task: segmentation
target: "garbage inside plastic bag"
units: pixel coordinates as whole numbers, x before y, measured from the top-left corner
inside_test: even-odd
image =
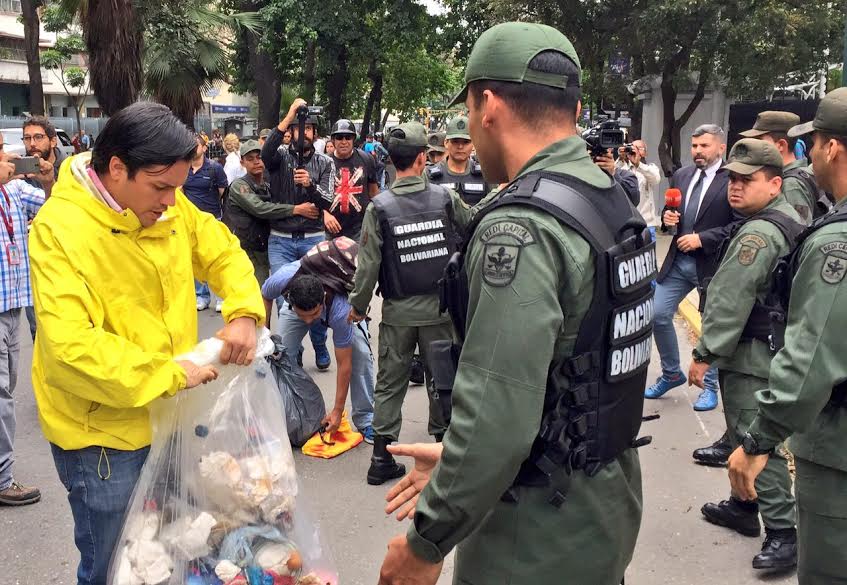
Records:
[[[300,447],[306,443],[318,430],[323,419],[326,415],[326,406],[319,387],[296,361],[296,357],[288,352],[278,335],[271,336],[275,346],[273,354],[267,358],[275,377],[277,386],[284,405],[289,440],[292,446]]]
[[[303,493],[299,489],[292,452],[286,430],[286,418],[270,364],[266,359],[275,349],[268,330],[263,331],[253,366],[219,365],[218,356],[223,343],[215,339],[202,341],[191,355],[179,357],[200,364],[216,363],[219,368],[219,379],[204,386],[179,392],[175,398],[158,400],[151,405],[153,443],[131,501],[110,567],[108,585],[338,585],[338,576],[321,543],[317,526],[311,521]]]

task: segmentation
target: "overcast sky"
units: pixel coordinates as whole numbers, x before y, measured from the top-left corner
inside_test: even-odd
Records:
[[[419,2],[426,6],[429,13],[432,14],[440,14],[444,12],[444,8],[443,7],[438,0],[419,0]]]

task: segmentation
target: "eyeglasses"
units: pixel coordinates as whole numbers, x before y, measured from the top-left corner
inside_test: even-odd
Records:
[[[46,134],[43,134],[39,133],[41,134],[27,135],[23,135],[22,139],[23,139],[24,142],[41,141],[48,137],[47,136]]]
[[[337,140],[351,141],[354,140],[354,135],[336,135],[333,137]]]

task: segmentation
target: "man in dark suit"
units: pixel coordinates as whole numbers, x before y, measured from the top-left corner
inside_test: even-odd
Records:
[[[716,255],[733,222],[739,219],[729,205],[727,195],[728,173],[722,169],[724,152],[726,148],[724,131],[717,125],[708,124],[697,127],[692,136],[691,152],[694,164],[680,169],[674,173],[669,185],[680,190],[682,194],[682,205],[679,212],[665,211],[662,217],[662,231],[668,231],[669,227],[676,226],[676,231],[658,277],[655,292],[655,309],[654,336],[661,360],[662,376],[644,392],[647,399],[659,398],[673,388],[684,384],[687,380],[680,367],[678,345],[673,319],[679,304],[694,287],[703,287],[716,270]],[[705,388],[694,405],[695,410],[711,410],[717,406],[718,378],[716,368],[711,368],[705,376]]]

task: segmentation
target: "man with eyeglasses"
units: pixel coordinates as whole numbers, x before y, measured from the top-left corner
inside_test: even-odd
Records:
[[[54,168],[54,180],[58,177],[59,167],[66,157],[58,147],[58,139],[55,126],[44,116],[33,116],[24,120],[22,138],[28,156],[37,156],[51,163]],[[33,177],[26,180],[35,187],[43,188],[42,183]]]
[[[332,128],[331,137],[334,150],[331,156],[334,170],[334,198],[328,209],[323,210],[324,223],[329,239],[344,236],[358,242],[360,237],[365,210],[370,203],[370,199],[380,191],[375,158],[354,146],[356,131],[355,125],[349,119],[339,119]]]

